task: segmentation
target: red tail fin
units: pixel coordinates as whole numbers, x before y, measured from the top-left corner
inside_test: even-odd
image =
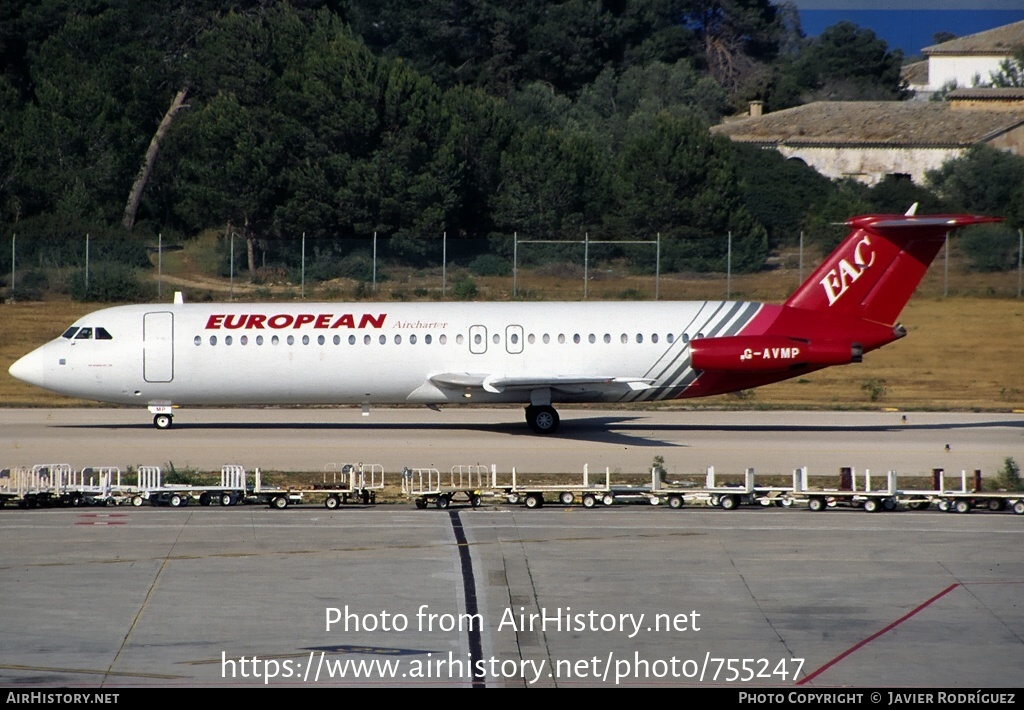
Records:
[[[888,325],[893,325],[944,242],[945,235],[955,228],[975,224],[1001,221],[997,218],[960,214],[921,216],[893,215],[867,215],[852,218],[845,223],[854,229],[843,242],[793,294],[786,302],[786,306],[860,318]]]

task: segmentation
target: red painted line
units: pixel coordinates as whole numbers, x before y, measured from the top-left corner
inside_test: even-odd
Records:
[[[802,679],[795,685],[803,685],[872,641],[888,632],[909,619],[961,585],[960,583],[954,583],[906,614],[875,633],[859,642]]]
[[[125,521],[82,521],[74,523],[77,525],[100,526],[106,526],[125,525]]]

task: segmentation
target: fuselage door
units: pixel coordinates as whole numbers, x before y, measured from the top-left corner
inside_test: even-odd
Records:
[[[519,354],[523,352],[523,327],[519,325],[510,325],[506,327],[506,340],[505,338],[506,349],[509,354]]]
[[[144,314],[143,343],[144,379],[148,382],[171,382],[173,378],[173,312],[153,312]]]
[[[470,352],[474,354],[482,354],[486,352],[487,348],[487,330],[485,326],[479,325],[474,325],[469,328],[469,344]]]

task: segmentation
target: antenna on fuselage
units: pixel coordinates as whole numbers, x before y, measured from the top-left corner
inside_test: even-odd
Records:
[[[174,297],[173,304],[183,304],[184,302],[183,293],[180,291],[174,291]]]

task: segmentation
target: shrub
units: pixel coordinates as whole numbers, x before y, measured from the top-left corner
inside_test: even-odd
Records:
[[[468,267],[471,273],[478,276],[509,276],[512,272],[512,267],[509,261],[497,255],[491,254],[484,254],[477,257],[471,261]]]
[[[456,299],[467,301],[472,300],[478,296],[478,289],[476,284],[470,276],[463,276],[454,281],[452,292]]]
[[[70,290],[72,298],[77,301],[114,302],[137,302],[146,300],[150,297],[151,288],[141,282],[135,269],[120,263],[100,262],[90,266],[88,284],[86,282],[84,269],[77,270],[72,276]]]

